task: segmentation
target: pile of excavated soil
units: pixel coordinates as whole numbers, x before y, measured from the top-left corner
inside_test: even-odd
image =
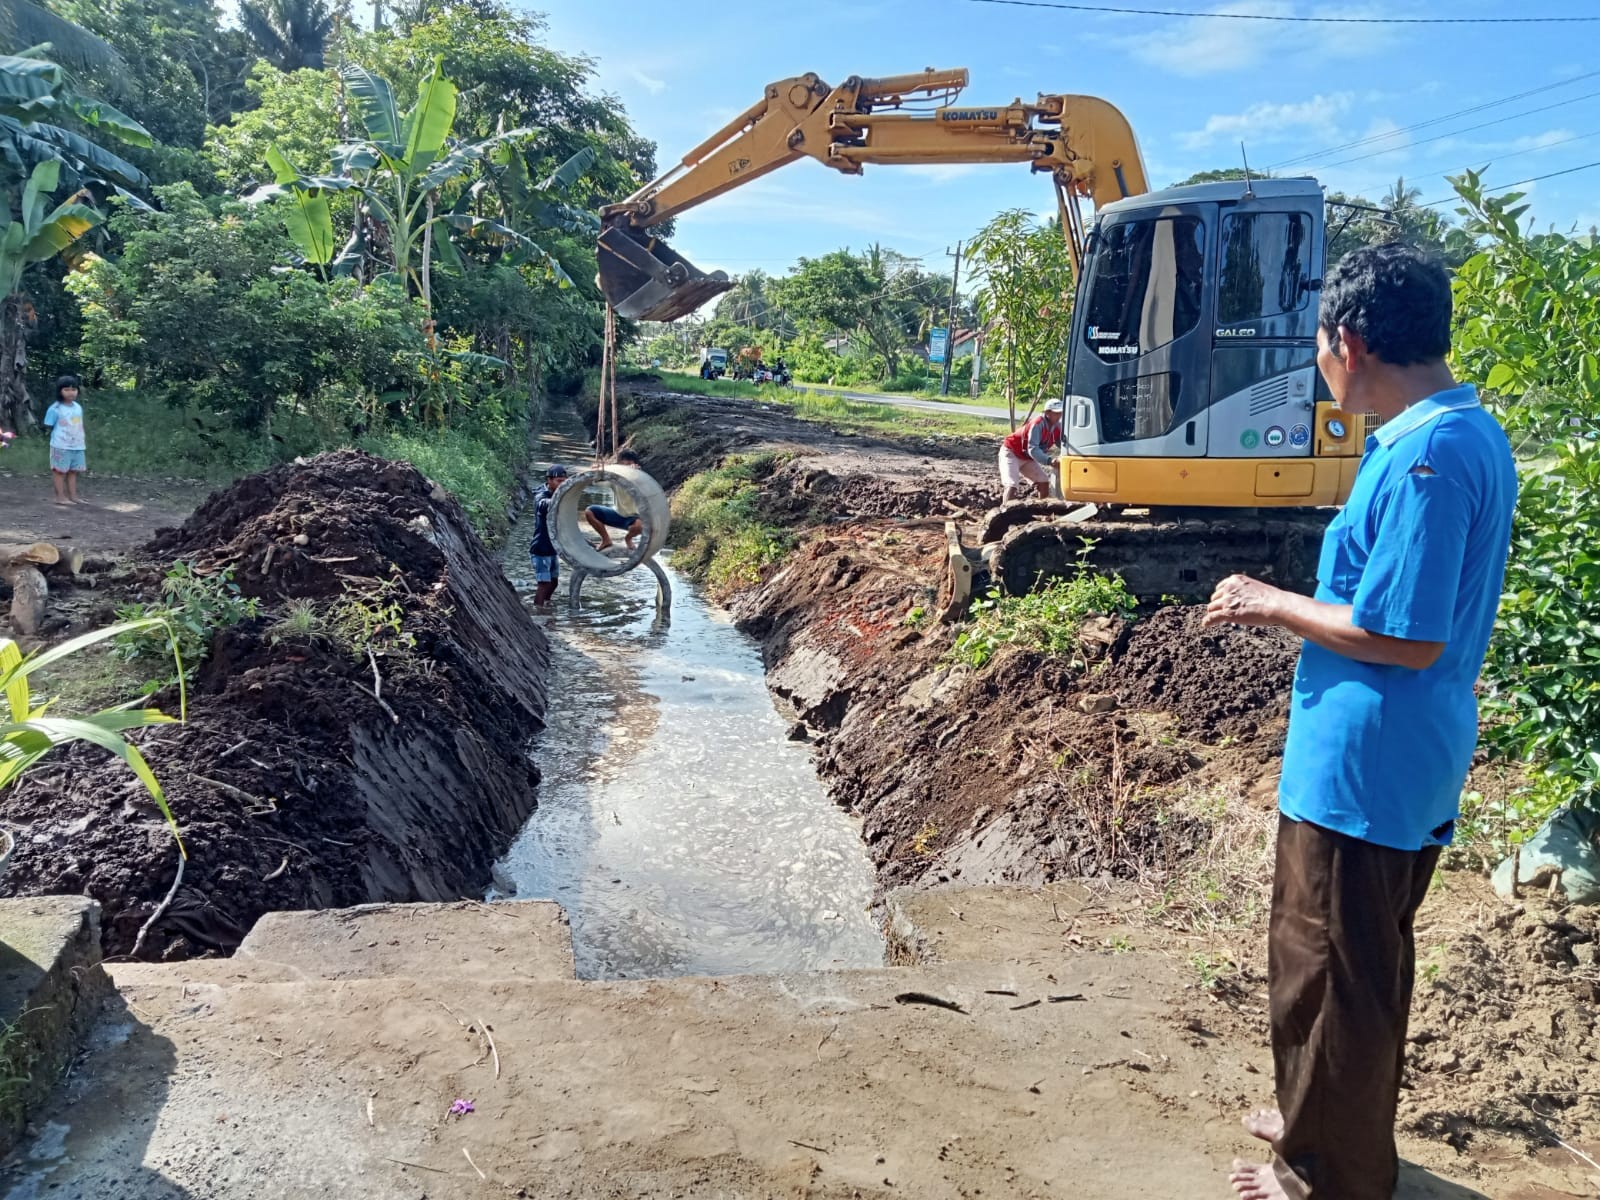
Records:
[[[345,450],[273,468],[212,495],[180,528],[161,532],[143,551],[147,599],[170,563],[186,560],[204,575],[230,567],[243,593],[261,600],[263,615],[218,633],[189,690],[189,722],[135,735],[166,790],[189,852],[181,885],[144,946],[145,956],[173,958],[231,950],[263,911],[385,901],[442,900],[482,894],[491,867],[533,809],[538,775],[524,747],[542,724],[549,647],[457,503],[409,466]],[[6,894],[87,893],[101,902],[106,953],[125,954],[173,881],[178,856],[170,834],[136,780],[105,754],[82,748],[53,757],[6,797],[0,812],[18,833],[18,852],[3,885]],[[397,605],[400,627],[354,639],[362,619],[353,602],[370,614]],[[280,624],[286,600],[316,605],[316,628],[306,634]],[[177,696],[163,693],[160,706],[175,712]]]
[[[1264,722],[1281,722],[1287,712],[1300,642],[1283,630],[1232,626],[1202,629],[1203,606],[1164,607],[1137,623],[1112,669],[1096,684],[1117,695],[1124,707],[1164,711],[1176,718],[1179,728],[1208,742],[1229,736],[1255,736]]]

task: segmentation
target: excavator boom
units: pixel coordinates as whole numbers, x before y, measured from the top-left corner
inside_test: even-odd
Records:
[[[991,106],[955,104],[968,82],[967,70],[929,71],[881,78],[852,77],[834,88],[812,73],[769,84],[761,99],[683,157],[679,164],[625,200],[602,210],[599,262],[601,290],[620,316],[666,322],[692,311],[733,285],[724,273],[704,274],[647,231],[702,203],[807,156],[845,174],[860,174],[866,164],[1023,164],[1053,177],[1065,232],[1077,262],[1083,237],[1078,201],[1086,196],[1099,206],[1148,191],[1144,165],[1130,125],[1116,108],[1097,97],[1041,94],[1035,102]]]

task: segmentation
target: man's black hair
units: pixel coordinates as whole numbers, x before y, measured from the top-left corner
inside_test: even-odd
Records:
[[[620,463],[629,463],[636,466],[640,465],[641,460],[637,452],[631,449],[624,448],[617,453],[617,461]]]
[[[80,378],[75,375],[68,374],[58,377],[55,383],[55,393],[58,400],[63,389],[68,388],[81,388]]]
[[[1450,348],[1452,301],[1450,280],[1443,266],[1424,252],[1400,242],[1360,248],[1346,255],[1329,273],[1322,290],[1318,323],[1332,340],[1341,325],[1361,336],[1371,353],[1388,365],[1405,366],[1444,359]]]

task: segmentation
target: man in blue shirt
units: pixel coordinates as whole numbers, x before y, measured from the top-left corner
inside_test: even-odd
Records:
[[[1457,385],[1447,365],[1452,295],[1445,271],[1415,249],[1394,243],[1350,253],[1330,274],[1321,297],[1318,365],[1339,407],[1353,414],[1374,413],[1384,422],[1369,440],[1349,501],[1325,532],[1315,598],[1289,593],[1240,575],[1222,581],[1210,603],[1205,623],[1281,626],[1305,639],[1295,681],[1279,796],[1280,817],[1269,943],[1269,996],[1278,1108],[1246,1117],[1246,1128],[1274,1146],[1273,1165],[1235,1163],[1231,1183],[1243,1200],[1389,1200],[1399,1173],[1393,1129],[1414,975],[1413,921],[1452,829],[1477,738],[1476,680],[1483,664],[1503,583],[1517,483],[1510,445],[1471,387]]]
[[[551,523],[554,517],[553,497],[568,475],[566,467],[553,463],[547,470],[545,485],[534,497],[535,522],[533,536],[530,542],[530,555],[535,575],[535,604],[542,607],[549,604],[559,583],[559,556],[551,531]]]

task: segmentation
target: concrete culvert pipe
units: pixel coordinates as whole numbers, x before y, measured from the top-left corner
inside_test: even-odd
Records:
[[[634,467],[615,465],[575,473],[556,491],[551,531],[558,553],[571,567],[598,576],[616,576],[629,571],[657,553],[664,546],[669,528],[669,504],[659,484],[648,474]],[[584,517],[587,507],[598,504],[616,508],[625,515],[636,513],[643,527],[632,551],[625,551],[625,530],[612,529],[613,549],[602,553],[591,539],[593,531]]]

